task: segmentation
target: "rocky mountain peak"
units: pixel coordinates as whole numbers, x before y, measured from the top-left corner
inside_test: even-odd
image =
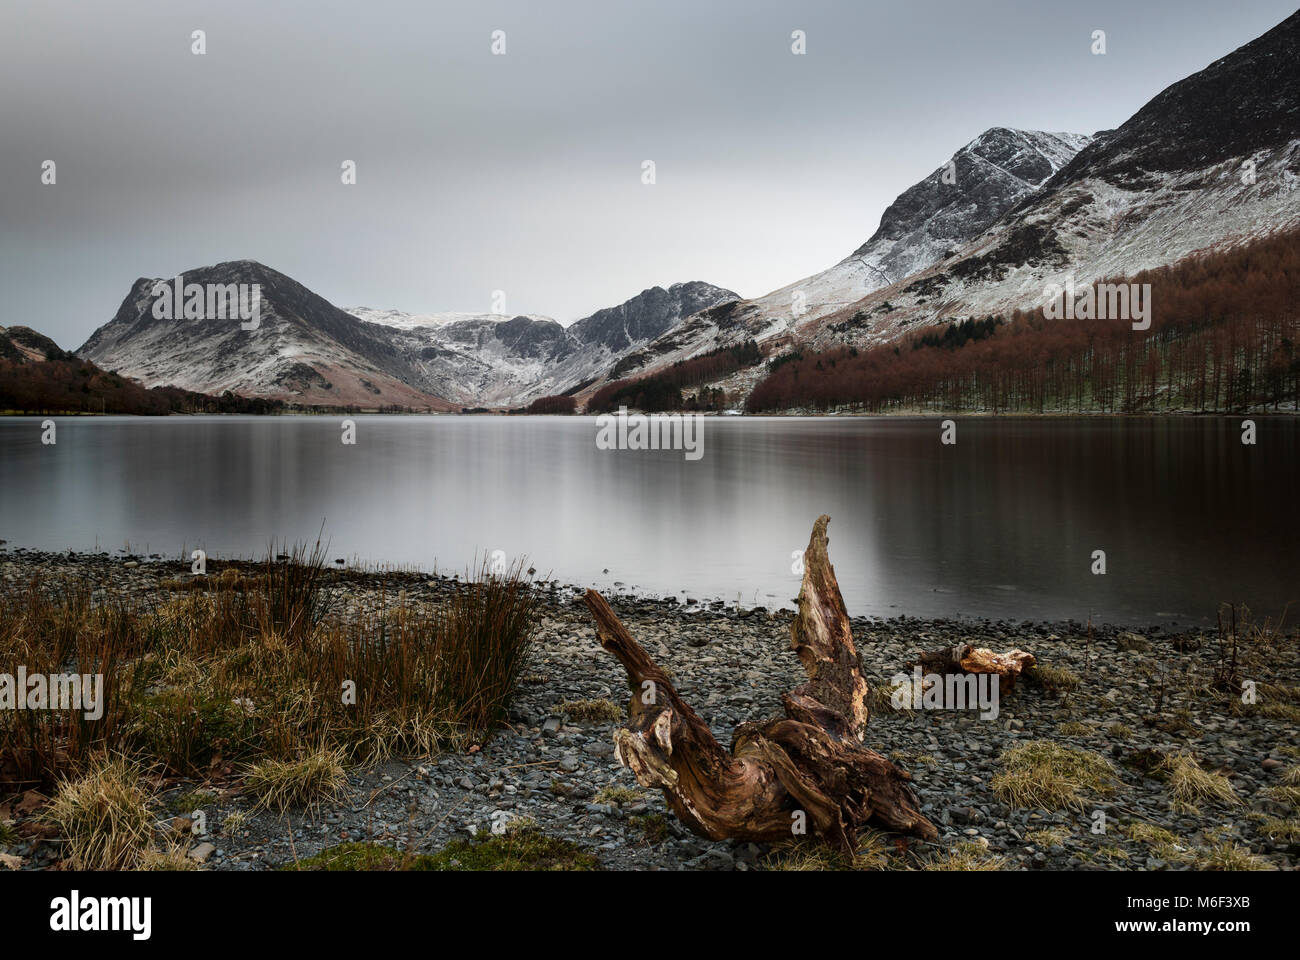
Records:
[[[1024,197],[1038,189],[1092,140],[1083,134],[1025,131],[996,126],[986,131],[956,152],[949,162],[904,192],[886,209],[876,233],[853,253],[853,257],[879,260],[876,265],[892,282],[936,261],[933,254],[977,236]],[[918,257],[914,252],[924,248],[930,253]]]

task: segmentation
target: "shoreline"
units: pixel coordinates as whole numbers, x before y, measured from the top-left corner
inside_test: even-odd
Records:
[[[686,618],[715,613],[735,618],[738,613],[737,601],[701,591],[679,590],[685,597],[648,592],[625,586],[608,590],[598,586],[585,586],[553,578],[535,577],[531,582],[554,599],[579,600],[586,589],[597,589],[617,611],[643,609],[673,612]],[[141,552],[127,549],[93,551],[69,549],[56,551],[12,545],[0,538],[0,566],[7,561],[34,566],[64,564],[83,565],[89,568],[137,570],[147,573],[167,567],[164,578],[190,575],[190,561],[183,552],[173,556],[155,551]],[[900,612],[891,614],[850,614],[852,624],[909,621],[976,626],[996,624],[1029,628],[1044,627],[1054,630],[1087,630],[1089,621],[1066,617],[1003,616],[969,613],[940,615]],[[347,562],[326,562],[325,569],[330,574],[365,587],[387,582],[410,587],[434,583],[447,587],[464,579],[464,571],[450,574],[438,570]],[[1093,619],[1093,630],[1133,630],[1146,631],[1207,630],[1214,622],[1208,613],[1198,621],[1190,614],[1166,615],[1153,614],[1146,620]],[[772,606],[759,603],[739,606],[739,618],[791,616],[795,608],[792,599]],[[265,552],[255,556],[208,555],[207,561],[218,569],[230,566],[240,569],[257,567],[265,561]]]
[[[1010,869],[1203,869],[1225,848],[1263,868],[1295,869],[1300,843],[1262,833],[1262,824],[1295,823],[1295,809],[1276,794],[1300,756],[1288,743],[1296,726],[1290,702],[1238,712],[1200,687],[1217,662],[1215,639],[1206,631],[1127,630],[1095,624],[1090,638],[1079,623],[1018,623],[901,617],[884,619],[856,617],[850,621],[872,691],[885,691],[917,653],[961,640],[1002,650],[1018,647],[1074,678],[1068,691],[1025,681],[1000,700],[996,718],[960,710],[898,710],[874,701],[866,743],[910,771],[924,813],[940,828],[940,839],[887,859],[888,868],[927,868],[960,856]],[[218,769],[203,780],[167,778],[156,793],[160,821],[173,819],[176,798],[203,790],[210,835],[190,840],[204,869],[273,870],[358,839],[432,855],[451,843],[488,835],[497,818],[527,818],[545,835],[575,844],[606,869],[763,870],[780,864],[786,854],[763,845],[702,839],[681,828],[657,791],[643,790],[613,756],[611,717],[590,720],[576,704],[625,705],[626,679],[613,659],[601,650],[582,602],[569,588],[542,589],[540,632],[506,724],[470,748],[352,768],[341,799],[283,815],[254,809],[238,769]],[[665,602],[614,596],[609,603],[724,745],[738,723],[781,714],[780,696],[804,678],[788,646],[791,611],[682,611]],[[1113,768],[1114,788],[1057,811],[1012,806],[993,789],[1005,749],[1044,740],[1097,755]],[[157,581],[188,573],[188,563],[167,561],[130,567],[109,556],[4,553],[0,558],[0,588],[13,592],[35,574],[89,578],[100,597],[116,590],[168,597]],[[445,597],[450,578],[331,570],[324,590],[349,608],[373,610],[393,602],[399,589],[412,601]],[[1170,797],[1168,784],[1142,767],[1150,753],[1193,752],[1203,770],[1224,772],[1238,800],[1181,810]],[[1275,670],[1257,679],[1300,699],[1300,635],[1283,636]],[[57,862],[58,844],[37,838],[11,848],[32,869]],[[1104,835],[1091,831],[1099,809],[1111,825]],[[1165,831],[1179,842],[1158,844],[1148,828]],[[1186,690],[1167,679],[1186,676]]]
[[[1157,412],[1053,411],[1007,411],[897,410],[878,412],[844,411],[817,413],[801,410],[754,413],[687,410],[645,412],[628,407],[628,414],[696,416],[721,419],[866,419],[954,417],[996,419],[1062,419],[1066,418],[1105,419],[1156,419],[1262,417],[1283,418],[1300,416],[1300,409],[1224,411],[1169,410]],[[513,413],[503,410],[468,413],[452,411],[412,411],[398,412],[369,409],[354,410],[340,408],[336,410],[292,410],[276,413],[176,413],[160,414],[99,413],[88,411],[45,412],[0,411],[0,417],[21,418],[64,417],[89,418],[127,417],[139,419],[202,418],[243,418],[266,419],[292,417],[378,416],[389,417],[500,417],[542,419],[591,419],[612,414],[541,414]]]

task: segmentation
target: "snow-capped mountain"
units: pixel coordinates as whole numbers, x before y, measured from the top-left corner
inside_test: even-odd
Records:
[[[207,290],[210,285],[258,285],[258,317],[256,329],[247,329],[239,317],[208,318],[205,301],[203,316],[184,317],[184,310],[174,310],[171,320],[155,317],[156,284],[174,284],[174,278],[137,278],[113,319],[95,332],[76,352],[100,366],[136,380],[147,387],[169,385],[210,394],[232,392],[243,396],[277,398],[312,404],[375,406],[395,404],[423,409],[450,409],[452,404],[415,386],[416,375],[382,330],[340,310],[293,279],[255,261],[241,260],[185,271],[182,283]]]
[[[864,293],[907,277],[949,255],[956,245],[974,238],[1026,196],[1035,192],[1092,140],[1087,135],[992,128],[961,149],[947,165],[903,193],[886,209],[877,232],[848,259],[827,273],[857,264],[877,278]]]
[[[595,378],[620,360],[630,350],[646,344],[697,311],[739,298],[733,291],[696,281],[648,289],[616,307],[603,309],[564,328],[555,320],[540,316],[448,313],[418,316],[358,307],[350,312],[361,320],[388,328],[390,340],[410,366],[416,370],[419,383],[461,406],[520,406],[542,396],[562,393]]]
[[[885,342],[921,325],[1039,306],[1049,285],[1123,276],[1300,223],[1300,21],[1299,12],[1256,40],[1162,91],[1119,128],[1090,136],[992,128],[890,204],[870,240],[828,270],[750,301],[704,282],[654,288],[566,327],[547,317],[480,314],[413,314],[369,309],[340,310],[283,274],[248,260],[222,264],[186,273],[188,283],[261,283],[262,318],[258,330],[245,330],[237,320],[156,319],[151,310],[155,280],[138,279],[112,321],[96,331],[78,353],[148,385],[171,384],[206,393],[230,392],[313,403],[451,409],[467,406],[514,407],[553,393],[585,394],[612,378],[639,376],[717,348],[755,338],[769,354],[796,346],[809,349]],[[763,373],[753,366],[723,382],[729,393],[745,392]]]
[[[990,130],[953,157],[957,175],[946,165],[901,195],[886,213],[876,234],[850,257],[825,272],[762,297],[703,312],[627,358],[605,378],[612,379],[635,365],[638,376],[672,362],[753,336],[770,353],[796,345],[803,349],[885,342],[925,324],[1032,308],[1043,304],[1048,285],[1071,278],[1079,285],[1172,263],[1198,251],[1234,244],[1300,223],[1300,13],[1296,13],[1264,35],[1160,93],[1118,129],[1087,136]],[[764,375],[759,367],[736,373],[721,384],[730,392],[746,392]],[[802,294],[804,313],[792,309],[796,294]]]
[[[666,336],[629,356],[622,365],[625,370],[639,366],[654,367],[748,337],[763,341],[791,334],[797,328],[830,314],[939,261],[981,233],[1024,198],[1038,189],[1092,140],[1081,134],[1014,130],[1000,127],[988,130],[959,150],[949,161],[900,195],[883,214],[878,230],[847,258],[826,270],[755,299],[693,317]]]
[[[913,324],[985,315],[1041,305],[1048,285],[1072,277],[1078,286],[1171,263],[1199,251],[1231,245],[1300,224],[1300,19],[1298,12],[1264,35],[1160,93],[1116,130],[1102,132],[1039,190],[1025,196],[992,227],[931,267],[823,317],[823,322],[802,332],[812,346],[889,340]]]
[[[445,410],[469,406],[517,406],[543,395],[569,390],[616,363],[627,350],[653,339],[689,314],[737,295],[709,284],[694,282],[651,288],[619,306],[598,312],[566,329],[547,317],[462,314],[413,315],[362,308],[349,312],[337,308],[296,281],[259,263],[245,259],[184,272],[183,284],[201,288],[258,285],[257,326],[230,315],[221,319],[205,306],[187,317],[180,306],[164,318],[155,317],[156,291],[174,286],[174,278],[138,278],[112,320],[94,333],[76,353],[149,386],[170,385],[210,394],[233,393],[302,403],[370,407],[396,405],[418,409]]]

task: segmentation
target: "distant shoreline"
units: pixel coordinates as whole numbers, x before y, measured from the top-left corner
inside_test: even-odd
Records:
[[[901,410],[869,413],[853,411],[822,413],[799,411],[730,414],[711,411],[656,411],[647,415],[696,415],[713,419],[864,419],[949,417],[1003,419],[1052,419],[1075,418],[1102,419],[1174,419],[1220,417],[1264,417],[1283,418],[1300,416],[1300,409],[1240,411],[1200,411],[1182,410],[1151,412],[1047,411],[1034,412],[944,411]],[[276,413],[185,413],[151,414],[107,413],[80,411],[50,412],[0,411],[0,417],[19,418],[58,417],[91,419],[117,417],[130,417],[138,419],[205,418],[245,418],[268,419],[292,417],[326,417],[349,416],[489,418],[593,420],[602,414],[538,414],[495,412],[469,413],[443,412],[402,412],[340,409],[336,412],[293,410]],[[629,408],[629,413],[645,413]]]
[[[37,571],[58,571],[57,576],[77,575],[91,580],[96,589],[107,588],[133,595],[163,589],[159,584],[179,578],[190,579],[191,560],[179,553],[92,550],[50,550],[12,545],[0,538],[0,589],[4,589],[10,566]],[[684,598],[630,589],[597,588],[538,576],[532,583],[550,602],[564,607],[579,602],[587,589],[596,589],[617,610],[657,616],[680,617],[689,622],[718,616],[731,621],[790,619],[795,611],[791,603],[739,605],[736,601],[684,587]],[[396,589],[444,591],[465,580],[465,572],[445,572],[454,568],[417,569],[395,564],[391,567],[337,562],[327,558],[324,568],[334,586],[366,592],[382,586]],[[940,615],[898,612],[887,614],[855,614],[849,618],[855,626],[877,623],[909,624],[927,628],[983,628],[1005,623],[1015,630],[1084,631],[1089,623],[1070,617],[1059,618],[962,613]],[[1095,631],[1152,631],[1207,630],[1213,627],[1213,618],[1182,615],[1145,620],[1131,619],[1118,622],[1097,618],[1091,622]],[[265,564],[265,554],[255,558],[213,555],[207,558],[212,578],[228,567],[247,573]]]

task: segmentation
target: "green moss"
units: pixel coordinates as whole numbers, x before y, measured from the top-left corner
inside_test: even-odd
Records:
[[[321,871],[330,872],[418,870],[436,869],[431,865],[432,858],[426,855],[414,855],[408,863],[403,852],[390,847],[358,842],[349,842],[330,848],[302,861],[284,866],[283,871]]]
[[[643,799],[645,795],[639,790],[617,785],[612,785],[604,788],[595,795],[595,803],[621,805],[635,803]]]
[[[532,828],[507,831],[504,835],[489,835],[468,841],[454,841],[435,854],[407,855],[393,848],[363,843],[346,843],[326,850],[308,859],[286,866],[285,870],[331,871],[587,871],[600,869],[597,858],[570,841],[549,837]]]
[[[1066,668],[1038,664],[1027,669],[1026,675],[1041,686],[1047,693],[1054,694],[1071,691],[1080,685],[1080,681],[1078,675]]]
[[[209,790],[197,789],[179,795],[171,800],[169,805],[174,812],[181,814],[187,814],[214,804],[217,800],[216,793]]]
[[[667,821],[662,812],[640,816],[630,817],[628,822],[635,829],[640,830],[647,843],[656,844],[667,839],[668,833]]]

